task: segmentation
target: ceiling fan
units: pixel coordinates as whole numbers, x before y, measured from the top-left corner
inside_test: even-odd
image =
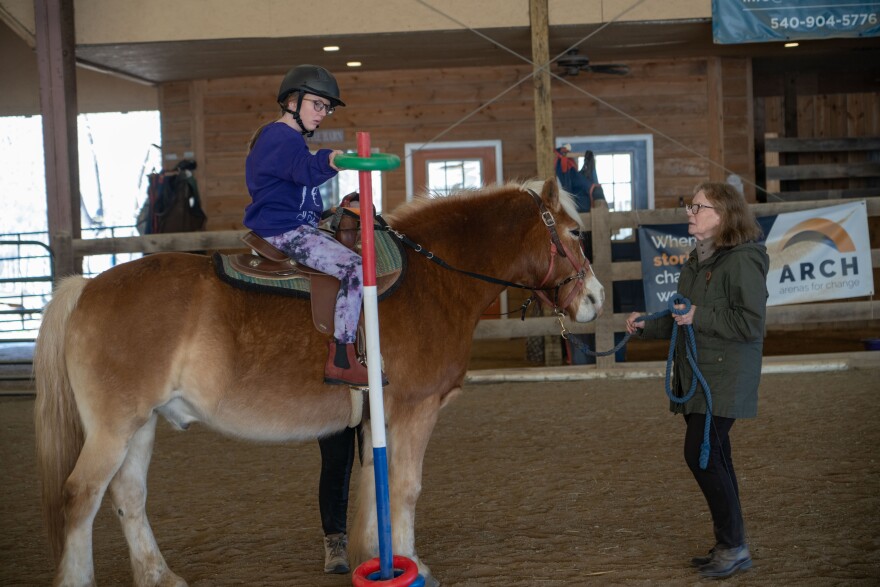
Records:
[[[584,55],[580,55],[578,49],[571,49],[564,55],[556,60],[560,76],[576,76],[582,71],[616,75],[626,75],[630,71],[628,66],[620,64],[605,64],[591,65],[588,57]]]

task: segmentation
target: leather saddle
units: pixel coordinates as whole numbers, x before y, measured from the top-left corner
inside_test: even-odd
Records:
[[[340,285],[339,280],[332,276],[298,263],[264,239],[253,232],[249,232],[240,239],[256,254],[238,254],[229,256],[229,264],[235,271],[251,277],[270,280],[300,278],[308,281],[308,289],[310,294],[313,322],[317,330],[325,334],[333,334],[334,314],[336,299]]]
[[[215,270],[221,279],[237,287],[252,291],[260,291],[310,299],[313,322],[317,330],[325,334],[332,334],[334,327],[334,315],[336,299],[340,285],[339,280],[332,276],[296,262],[257,234],[249,232],[240,239],[253,252],[225,255],[214,253]],[[397,242],[383,236],[377,239],[377,251],[380,259],[387,258],[386,267],[377,267],[377,289],[379,300],[393,292],[402,277],[404,270],[404,258]],[[360,214],[358,208],[351,207],[351,202],[358,194],[352,194],[346,197],[327,222],[327,229],[334,234],[336,239],[346,247],[360,253],[358,246]]]

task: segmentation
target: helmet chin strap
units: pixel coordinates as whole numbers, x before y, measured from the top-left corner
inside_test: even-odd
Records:
[[[299,114],[303,99],[303,92],[297,92],[298,96],[296,110],[294,111],[282,105],[281,109],[285,112],[290,113],[293,117],[295,121],[299,126],[301,130],[301,134],[310,138],[314,135],[314,130],[310,131],[305,130],[305,126]]]

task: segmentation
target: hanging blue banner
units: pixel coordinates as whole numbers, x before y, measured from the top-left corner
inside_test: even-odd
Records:
[[[688,224],[645,226],[638,227],[638,233],[646,311],[652,313],[667,309],[669,299],[676,293],[680,269],[687,261],[691,250],[695,247],[696,239],[688,234]]]
[[[734,44],[756,42],[823,39],[839,37],[872,37],[880,35],[880,0],[712,0],[713,28],[713,39],[716,44]]]

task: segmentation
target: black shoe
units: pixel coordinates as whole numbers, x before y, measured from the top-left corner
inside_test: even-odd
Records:
[[[708,564],[712,562],[714,553],[718,545],[711,547],[713,548],[708,551],[707,555],[694,557],[691,560],[691,566],[697,568]]]
[[[709,563],[700,567],[699,572],[702,577],[713,578],[722,578],[730,576],[739,571],[749,569],[752,565],[752,561],[747,544],[739,547],[729,548],[716,548]]]

